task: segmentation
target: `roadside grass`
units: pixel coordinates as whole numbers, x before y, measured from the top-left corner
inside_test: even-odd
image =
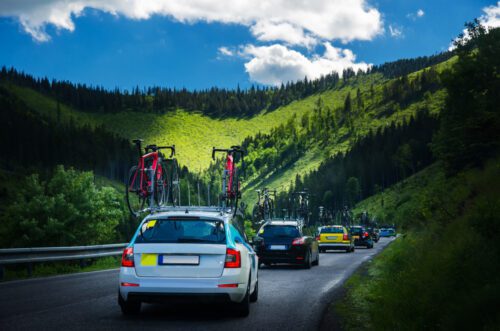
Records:
[[[500,232],[500,192],[499,188],[500,159],[489,161],[484,169],[470,169],[452,178],[445,178],[439,167],[434,165],[402,183],[384,192],[384,205],[380,205],[381,197],[373,197],[361,203],[359,208],[365,208],[373,213],[382,209],[391,210],[385,217],[390,217],[406,233],[375,258],[364,274],[357,273],[346,284],[347,293],[344,299],[334,305],[334,312],[341,317],[344,330],[424,330],[474,329],[495,330],[500,322],[500,279],[497,274],[500,269],[500,245],[496,239]]]
[[[104,270],[119,268],[121,261],[121,257],[117,256],[109,256],[111,257],[106,257],[94,259],[86,259],[83,266],[80,261],[53,262],[51,263],[37,263],[32,265],[32,275],[28,276],[28,265],[4,266],[4,277],[0,281],[7,281],[32,278],[42,277],[66,274]]]

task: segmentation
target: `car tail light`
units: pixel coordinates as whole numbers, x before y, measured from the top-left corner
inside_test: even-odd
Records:
[[[292,245],[304,245],[305,243],[305,239],[303,238],[297,238],[292,241]]]
[[[135,283],[122,282],[121,285],[121,286],[126,287],[139,287],[139,284]]]
[[[316,240],[319,241],[320,241],[320,235],[318,235],[317,237],[316,235]]]
[[[134,267],[134,258],[133,247],[127,247],[123,252],[121,266],[126,267]]]
[[[225,264],[224,267],[227,268],[240,268],[241,266],[241,255],[239,251],[234,249],[228,248],[227,247],[226,252]]]
[[[345,241],[349,240],[348,234],[344,234],[343,236],[343,240]]]
[[[363,235],[363,237],[368,237],[369,236],[368,232],[364,232]]]
[[[235,283],[233,284],[219,284],[218,287],[221,288],[237,288],[239,284]]]

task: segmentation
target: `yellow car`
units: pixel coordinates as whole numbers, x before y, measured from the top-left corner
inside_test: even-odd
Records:
[[[317,238],[318,239],[320,252],[324,252],[327,250],[345,250],[347,253],[355,251],[354,242],[352,237],[346,227],[339,225],[333,225],[331,226],[326,226],[321,228],[319,234]]]

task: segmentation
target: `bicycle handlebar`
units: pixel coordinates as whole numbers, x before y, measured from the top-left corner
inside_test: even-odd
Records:
[[[150,150],[154,152],[158,151],[162,149],[169,149],[171,152],[169,157],[173,157],[175,154],[175,145],[167,146],[163,146],[149,145],[145,147],[146,154],[149,150]]]
[[[231,148],[227,149],[222,149],[213,147],[212,152],[212,159],[215,160],[215,156],[216,152],[233,153],[238,153],[242,156],[242,160],[245,153],[245,151],[239,146],[231,146]]]

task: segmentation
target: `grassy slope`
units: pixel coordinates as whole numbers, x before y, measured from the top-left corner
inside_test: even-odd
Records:
[[[320,148],[311,141],[311,149],[305,156],[283,171],[276,173],[270,173],[263,177],[251,179],[246,187],[249,191],[265,185],[276,188],[285,188],[297,174],[303,174],[317,168],[324,158],[348,150],[355,140],[367,134],[370,129],[374,130],[389,125],[393,122],[401,123],[424,107],[430,108],[432,112],[439,112],[444,100],[445,91],[439,90],[427,100],[418,100],[407,107],[386,116],[387,104],[375,106],[382,98],[383,84],[390,82],[377,73],[352,79],[348,84],[294,102],[271,112],[263,112],[250,118],[234,119],[235,118],[214,119],[199,113],[179,110],[165,114],[146,114],[130,112],[123,112],[116,114],[82,113],[64,105],[60,105],[60,117],[62,121],[73,120],[78,123],[92,125],[102,125],[128,139],[139,137],[146,139],[146,143],[169,144],[176,144],[180,163],[195,171],[205,169],[210,161],[210,153],[212,146],[228,146],[240,143],[245,137],[254,135],[259,132],[268,133],[273,128],[287,121],[295,115],[298,122],[302,115],[312,111],[319,96],[323,101],[325,106],[335,111],[343,106],[344,99],[349,91],[354,102],[356,88],[360,88],[365,104],[365,111],[353,118],[354,129],[350,131],[346,126],[339,127],[336,137],[329,146]],[[9,85],[9,89],[24,100],[29,106],[48,116],[56,116],[56,101],[30,89]],[[451,59],[437,66],[438,72],[448,67],[454,59]],[[369,91],[373,83],[376,97],[369,97]],[[246,202],[251,203],[255,197],[247,195]],[[417,73],[410,74],[410,80],[415,77]]]
[[[438,329],[494,329],[500,319],[498,308],[500,285],[497,275],[500,250],[498,242],[489,240],[499,229],[500,197],[499,184],[500,159],[491,160],[483,169],[469,169],[451,178],[445,176],[440,166],[435,164],[417,174],[377,195],[371,197],[356,205],[355,214],[366,210],[386,223],[394,223],[406,234],[389,247],[368,266],[365,272],[353,276],[347,283],[347,296],[336,304],[335,311],[342,319],[346,330],[396,329],[419,330],[431,327]]]

